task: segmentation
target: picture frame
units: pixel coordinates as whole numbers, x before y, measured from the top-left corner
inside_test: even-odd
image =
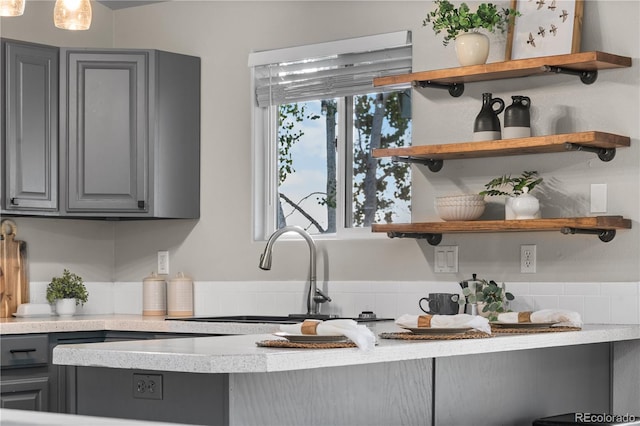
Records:
[[[512,60],[575,53],[580,52],[580,47],[584,0],[511,0],[511,8],[520,13],[509,27],[507,37],[505,60]]]

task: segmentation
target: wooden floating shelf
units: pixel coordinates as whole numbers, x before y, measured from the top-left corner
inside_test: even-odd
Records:
[[[607,242],[612,240],[617,229],[631,229],[631,220],[618,216],[600,216],[596,217],[584,217],[562,218],[515,220],[462,221],[409,223],[405,224],[372,224],[372,232],[385,232],[391,237],[425,238],[433,245],[439,244],[442,234],[453,233],[518,232],[559,231],[565,234],[576,234],[581,233],[598,235],[601,240]]]
[[[377,158],[386,157],[400,157],[414,159],[437,160],[475,158],[532,154],[567,152],[573,150],[578,150],[583,147],[607,150],[630,146],[630,137],[595,131],[582,132],[544,136],[476,142],[465,142],[446,144],[413,146],[409,147],[378,149],[373,149],[373,156]]]
[[[556,73],[548,67],[559,67],[563,69],[579,72],[595,71],[599,70],[630,67],[632,58],[597,51],[587,52],[522,59],[461,67],[418,72],[413,73],[375,78],[372,83],[376,87],[410,83],[425,82],[447,85],[540,75]]]

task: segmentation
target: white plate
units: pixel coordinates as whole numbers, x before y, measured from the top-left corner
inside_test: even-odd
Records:
[[[514,323],[494,322],[490,322],[492,326],[496,326],[500,328],[548,328],[558,323],[559,322],[550,322],[534,323],[530,322]]]
[[[411,332],[415,334],[463,334],[473,329],[469,327],[455,328],[443,328],[421,327],[416,328],[408,327],[401,327],[411,331]]]
[[[339,342],[347,340],[347,337],[342,335],[318,335],[296,334],[289,333],[283,332],[272,333],[276,336],[282,337],[294,343],[304,343]]]

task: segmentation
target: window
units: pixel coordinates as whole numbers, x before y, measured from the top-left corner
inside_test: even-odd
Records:
[[[376,159],[371,156],[372,148],[406,146],[411,142],[411,89],[407,86],[381,91],[372,85],[373,77],[411,72],[410,32],[401,32],[252,54],[249,64],[253,67],[256,104],[254,118],[254,159],[255,239],[264,239],[277,229],[287,225],[297,225],[316,235],[328,234],[342,236],[358,233],[370,234],[369,226],[376,222],[406,222],[410,220],[410,167],[406,164],[394,163],[387,159]]]

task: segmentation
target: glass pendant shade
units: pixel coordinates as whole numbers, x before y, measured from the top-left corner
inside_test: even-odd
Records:
[[[25,0],[0,0],[0,16],[19,16],[23,15],[25,7]]]
[[[56,27],[59,28],[69,30],[88,30],[91,24],[92,12],[90,0],[56,0],[54,11],[54,22]]]

